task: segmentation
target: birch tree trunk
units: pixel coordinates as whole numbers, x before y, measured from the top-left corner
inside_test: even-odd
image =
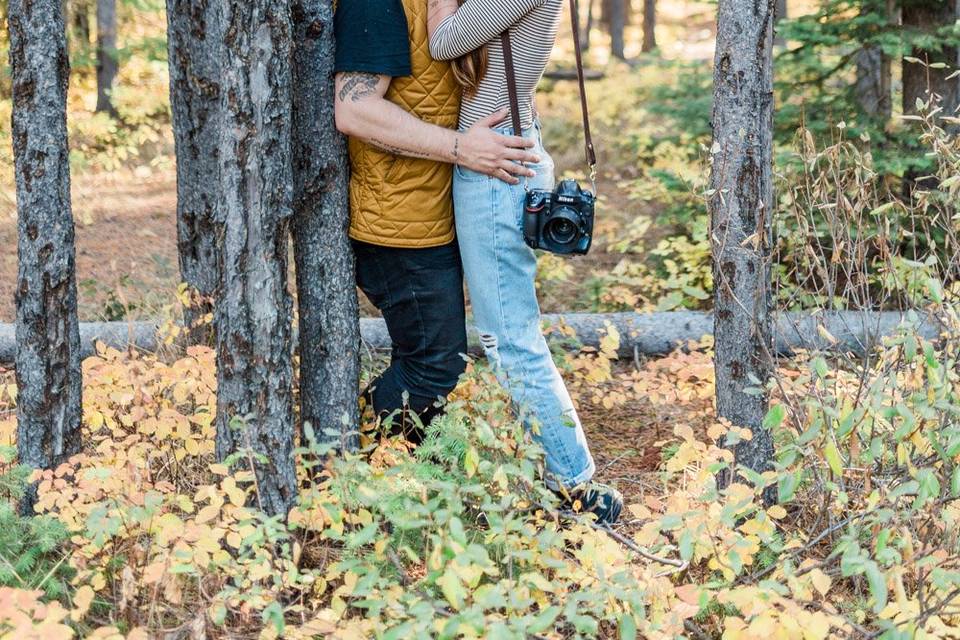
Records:
[[[70,197],[70,176],[66,118],[66,101],[69,73],[61,0],[10,0],[8,17],[13,88],[12,132],[18,211],[18,276],[16,292],[16,374],[19,392],[17,441],[20,463],[35,468],[52,468],[80,450],[81,374],[75,267],[74,229]],[[31,491],[22,507],[29,513],[35,496]]]
[[[903,110],[905,114],[917,114],[917,100],[928,102],[931,93],[938,95],[944,115],[954,115],[960,103],[960,77],[949,78],[958,67],[958,48],[954,46],[943,46],[938,48],[914,47],[911,56],[929,63],[946,63],[947,68],[930,68],[904,61],[903,85]],[[904,29],[919,33],[932,34],[956,22],[960,15],[960,2],[956,0],[903,0],[902,5],[902,21]]]
[[[296,500],[297,486],[293,452],[294,432],[292,399],[291,300],[287,290],[287,234],[291,208],[290,115],[291,111],[289,10],[286,0],[228,0],[223,3],[224,19],[220,36],[224,49],[222,72],[222,122],[220,144],[221,285],[215,313],[216,318],[218,379],[217,454],[220,461],[239,453],[245,467],[249,457],[256,473],[258,505],[268,514],[285,514]]]
[[[714,137],[711,183],[712,244],[715,284],[715,360],[718,415],[735,425],[752,429],[753,439],[741,442],[735,449],[736,462],[759,472],[770,468],[773,455],[773,435],[762,426],[768,407],[767,393],[751,394],[749,388],[764,387],[771,376],[770,273],[771,219],[773,201],[772,178],[773,81],[772,68],[772,32],[774,0],[759,3],[719,0],[715,72]]]
[[[96,5],[97,33],[97,97],[96,112],[105,112],[116,117],[116,111],[112,101],[112,93],[116,76],[118,71],[116,0],[97,0]]]
[[[644,0],[643,17],[643,33],[642,52],[652,52],[657,48],[656,35],[656,0]]]
[[[222,48],[216,36],[221,5],[204,0],[167,0],[168,48],[170,94],[177,165],[177,226],[179,267],[182,280],[198,295],[184,311],[184,324],[188,331],[187,342],[194,344],[213,344],[212,324],[205,320],[213,311],[213,303],[219,283],[219,266],[216,223],[219,198],[217,185],[219,137],[218,118],[221,96],[220,61]]]
[[[353,254],[349,239],[348,168],[345,140],[336,129],[334,117],[334,45],[332,0],[294,0],[291,5],[294,45],[292,63],[292,146],[294,191],[292,228],[296,266],[299,314],[300,386],[301,421],[312,426],[318,438],[326,438],[331,430],[338,431],[341,448],[353,448],[358,427],[359,345],[359,309],[356,291]]]

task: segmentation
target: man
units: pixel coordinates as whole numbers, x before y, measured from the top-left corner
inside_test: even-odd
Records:
[[[366,397],[380,418],[402,412],[401,422],[415,443],[422,435],[411,429],[406,411],[415,412],[424,425],[437,413],[439,400],[453,390],[465,366],[462,355],[467,349],[461,262],[454,231],[451,173],[455,164],[514,183],[522,176],[534,174],[519,163],[539,161],[528,150],[532,141],[497,134],[489,128],[505,119],[506,113],[497,114],[465,132],[457,132],[460,90],[448,63],[434,61],[429,55],[426,0],[340,0],[336,15],[336,116],[338,129],[348,135],[352,174],[350,185],[351,217],[350,233],[356,256],[358,285],[384,316],[393,344],[391,365],[369,387]]]

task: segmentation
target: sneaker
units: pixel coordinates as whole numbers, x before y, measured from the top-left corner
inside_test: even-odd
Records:
[[[587,482],[575,488],[557,493],[561,498],[561,510],[582,514],[593,513],[596,517],[596,525],[613,525],[618,521],[623,507],[623,497],[621,493],[610,486],[595,482]]]

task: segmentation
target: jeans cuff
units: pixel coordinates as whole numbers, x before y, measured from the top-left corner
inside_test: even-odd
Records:
[[[571,478],[561,478],[555,474],[547,473],[545,479],[545,483],[549,489],[556,491],[573,489],[582,484],[590,481],[596,473],[596,465],[591,455],[587,466],[584,470]]]

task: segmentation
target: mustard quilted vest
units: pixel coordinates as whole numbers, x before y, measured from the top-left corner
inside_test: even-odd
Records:
[[[349,143],[351,166],[350,197],[351,217],[350,236],[359,241],[385,246],[409,248],[424,248],[447,244],[455,239],[452,197],[452,165],[428,160],[405,158],[382,151],[355,138],[350,138]],[[412,76],[393,79],[385,98],[424,121],[447,128],[457,128],[461,91],[448,63],[434,61],[430,56],[427,20],[427,0],[403,0],[411,45]]]

